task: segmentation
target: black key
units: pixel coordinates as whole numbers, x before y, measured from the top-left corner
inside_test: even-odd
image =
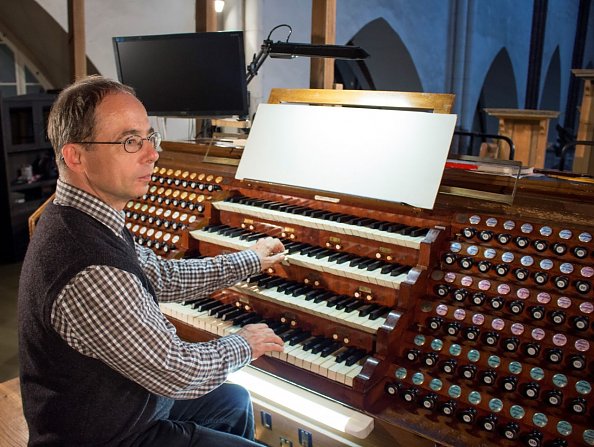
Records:
[[[313,298],[314,303],[319,303],[326,300],[331,297],[334,296],[334,293],[329,291],[326,291],[320,295],[317,296]]]
[[[325,211],[321,213],[318,218],[330,221],[332,217],[333,216],[337,214],[337,213],[332,212],[328,211]]]
[[[243,322],[248,319],[256,315],[258,315],[254,312],[247,312],[249,313],[245,313],[233,319],[232,321],[234,325],[243,325]]]
[[[273,279],[266,284],[266,288],[272,288],[277,287],[287,280],[281,277],[273,277]]]
[[[333,353],[339,349],[340,349],[342,345],[338,342],[334,342],[329,345],[323,348],[320,352],[321,357],[326,357]]]
[[[218,234],[222,234],[224,236],[230,237],[234,237],[238,236],[242,233],[243,233],[247,232],[242,228],[234,228],[232,227],[230,228],[222,231]]]
[[[316,247],[312,250],[310,250],[306,253],[308,257],[315,257],[319,254],[323,253],[328,249],[321,247]]]
[[[382,267],[381,272],[383,274],[388,274],[394,269],[398,268],[401,265],[399,264],[388,264],[390,263],[386,264]]]
[[[356,266],[360,269],[367,269],[368,266],[377,261],[374,259],[367,258]]]
[[[275,334],[280,336],[282,334],[290,330],[291,330],[291,328],[290,324],[285,323],[273,329],[273,330]]]
[[[292,284],[285,288],[284,293],[287,295],[293,294],[293,291],[302,287],[302,284],[297,282],[296,282]]]
[[[313,290],[311,286],[303,284],[302,283],[301,287],[297,288],[292,291],[292,295],[295,297],[299,296],[304,295],[308,292],[312,290]]]
[[[381,231],[389,231],[390,227],[392,227],[394,224],[391,222],[381,222],[381,223],[378,228]]]
[[[306,352],[312,349],[314,349],[312,348],[327,339],[326,338],[321,336],[315,336],[315,337],[303,344],[303,348]]]
[[[268,201],[266,201],[260,204],[260,208],[266,209],[270,209],[271,205],[275,202]]]
[[[216,233],[220,230],[224,229],[225,228],[229,228],[225,225],[209,225],[203,228],[203,230],[207,232]]]
[[[256,283],[261,280],[270,276],[264,273],[260,273],[260,274],[255,275],[248,278],[247,281],[249,283]]]
[[[369,314],[369,319],[371,320],[375,320],[379,318],[380,317],[385,316],[389,313],[389,309],[387,307],[381,306],[379,308],[372,310]]]
[[[240,201],[246,196],[237,195],[239,196],[234,196],[228,197],[224,200],[227,202],[234,203],[240,203]]]
[[[287,331],[286,331],[280,335],[279,335],[281,339],[285,342],[287,342],[294,336],[302,332],[300,331],[302,330],[294,328]]]
[[[217,300],[212,299],[212,301],[207,302],[203,303],[196,307],[196,310],[201,311],[206,311],[219,305],[221,303]]]
[[[367,317],[370,313],[371,312],[375,310],[379,307],[378,305],[374,303],[370,303],[365,305],[360,308],[359,309],[359,316],[362,317]]]
[[[341,264],[348,262],[352,261],[351,260],[359,258],[359,257],[353,254],[349,253],[345,253],[337,258],[336,257],[335,263],[340,265]]]
[[[255,241],[259,239],[264,237],[268,237],[268,235],[263,233],[252,233],[252,234],[248,236],[245,240],[249,242]]]
[[[332,307],[336,306],[337,303],[344,299],[345,295],[334,295],[326,300],[326,306],[328,307]]]
[[[288,254],[292,254],[298,252],[299,252],[303,249],[310,247],[309,244],[299,243],[297,243],[288,249]],[[286,245],[285,248],[287,248]]]
[[[325,348],[335,343],[334,341],[330,339],[325,338],[322,340],[314,346],[313,346],[311,350],[313,354],[317,354],[319,353]]]
[[[354,353],[345,359],[345,363],[348,367],[353,365],[366,356],[366,352],[363,350],[359,349]]]
[[[337,260],[340,257],[345,255],[345,253],[339,252],[335,252],[328,257],[328,261],[333,262]]]
[[[394,276],[393,277],[397,276],[401,274],[407,273],[410,269],[410,267],[406,266],[401,266],[399,267],[394,269],[390,272],[390,276]]]
[[[303,215],[308,209],[308,208],[301,206],[295,206],[290,210],[291,214],[299,215]]]
[[[334,254],[335,252],[332,250],[326,249],[325,248],[323,252],[321,252],[314,257],[317,259],[322,259],[330,256]]]
[[[375,222],[375,219],[369,218],[363,218],[359,220],[358,219],[357,224],[359,226],[368,227]]]
[[[300,333],[295,335],[288,340],[289,345],[293,346],[302,342],[312,336],[309,332],[301,331]]]
[[[382,225],[384,222],[376,220],[375,221],[369,224],[368,226],[372,228],[372,229],[379,230]]]
[[[412,231],[418,228],[419,227],[411,226],[405,226],[404,228],[400,230],[400,234],[405,235],[410,235],[411,231]]]
[[[208,300],[211,298],[200,298],[198,299],[190,300],[182,302],[182,305],[185,305],[190,307],[195,308],[195,305],[199,304]]]
[[[399,223],[395,223],[388,227],[387,231],[392,232],[390,233],[400,234],[401,231],[405,228],[406,228],[406,225]]]
[[[313,289],[305,294],[305,299],[308,301],[314,300],[316,297],[325,293],[326,293],[326,291],[322,289]]]
[[[410,232],[410,236],[415,237],[424,236],[428,233],[429,229],[425,228],[419,228]]]
[[[309,213],[309,217],[316,218],[322,218],[323,215],[327,214],[327,211],[312,209],[311,213]]]
[[[267,275],[267,276],[259,280],[257,284],[258,284],[258,287],[265,288],[267,288],[269,282],[276,278],[276,277]]]
[[[283,282],[277,286],[277,291],[279,292],[283,292],[286,288],[292,284],[292,281],[287,280],[283,280],[285,281]]]
[[[370,271],[374,271],[381,267],[385,265],[385,262],[381,260],[375,260],[367,266],[367,270]]]
[[[314,246],[307,244],[306,244],[307,246],[300,251],[301,256],[302,255],[306,255],[310,252],[315,250],[319,248],[319,247]]]
[[[355,299],[353,302],[347,304],[344,309],[345,312],[349,313],[361,307],[365,304],[362,300]]]
[[[212,308],[208,315],[211,315],[217,318],[222,319],[222,316],[229,312],[233,311],[237,308],[235,306],[228,304],[226,305],[221,307],[217,310],[213,309]]]
[[[367,258],[356,256],[358,257],[356,257],[350,261],[349,266],[354,267],[356,267],[363,262],[365,262]]]
[[[242,321],[240,324],[242,327],[248,324],[253,324],[262,322],[263,320],[261,316],[255,313],[254,314],[254,315]]]
[[[336,304],[336,309],[339,310],[345,310],[348,304],[357,303],[359,302],[359,300],[353,297],[347,296],[344,297],[346,298],[342,300]]]
[[[349,357],[354,354],[358,350],[354,347],[350,347],[336,356],[336,363],[340,363],[344,361]]]
[[[250,232],[246,230],[240,228],[236,230],[227,234],[230,237],[240,237],[241,235],[249,233]]]
[[[241,315],[245,312],[244,310],[240,308],[236,308],[236,309],[227,313],[222,316],[222,320],[224,321],[228,321],[233,320],[237,317]]]
[[[287,251],[291,248],[299,244],[298,242],[290,241],[286,239],[280,239],[280,240]]]
[[[279,320],[272,320],[268,319],[264,321],[267,325],[268,327],[274,331],[277,328],[285,324],[285,323]]]

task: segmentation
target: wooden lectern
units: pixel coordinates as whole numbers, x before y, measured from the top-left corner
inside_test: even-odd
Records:
[[[571,71],[575,76],[584,80],[584,85],[582,101],[580,108],[579,126],[577,136],[577,141],[594,141],[594,69],[575,69]],[[581,145],[577,145],[575,149],[573,168],[574,172],[594,174],[594,156],[593,152],[594,148]]]
[[[515,147],[515,153],[513,159],[517,161],[521,161],[522,165],[531,167],[544,168],[549,122],[549,120],[557,117],[560,112],[554,111],[519,109],[487,108],[485,112],[499,119],[499,134],[508,136],[513,140]],[[509,154],[500,153],[498,158],[509,158]]]

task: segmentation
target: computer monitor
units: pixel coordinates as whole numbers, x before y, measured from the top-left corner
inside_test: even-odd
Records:
[[[121,82],[133,87],[146,108],[149,115],[177,117],[225,117],[238,115],[243,117],[248,115],[248,107],[245,59],[243,41],[243,32],[239,31],[215,32],[115,37],[113,39],[118,78]]]

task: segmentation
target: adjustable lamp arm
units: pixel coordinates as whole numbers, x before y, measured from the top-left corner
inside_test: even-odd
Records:
[[[274,27],[269,33],[268,37],[264,40],[259,52],[253,56],[252,62],[247,66],[247,73],[246,84],[250,82],[257,74],[259,69],[266,59],[270,53],[271,49],[272,42],[271,37],[272,33],[277,29],[283,27],[287,27],[289,31],[286,41],[287,43],[292,33],[292,29],[289,25],[285,24],[281,24]]]
[[[252,62],[247,66],[247,72],[246,85],[257,75],[259,69],[264,62],[268,56],[270,52],[270,45],[273,42],[267,39],[263,43],[259,52],[253,56]]]

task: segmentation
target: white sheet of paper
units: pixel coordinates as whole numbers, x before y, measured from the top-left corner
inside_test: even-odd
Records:
[[[456,115],[376,109],[285,104],[260,104],[236,174],[236,178],[256,180],[317,190],[396,202],[429,209],[433,207],[444,168],[456,120]]]

